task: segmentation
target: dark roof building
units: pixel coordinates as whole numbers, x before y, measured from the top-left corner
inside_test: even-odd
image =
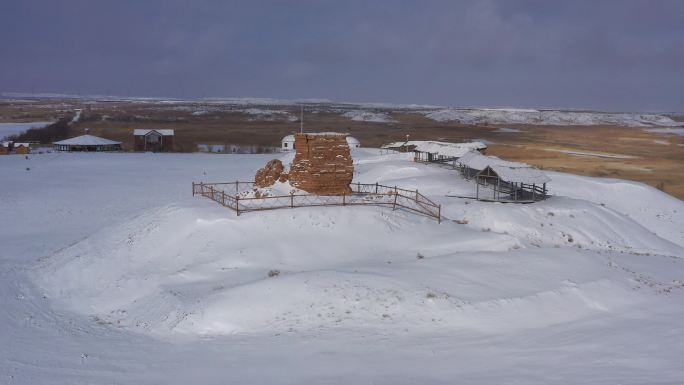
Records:
[[[174,138],[175,134],[173,129],[134,129],[133,136],[134,134],[134,147],[135,151],[167,152],[174,152]]]

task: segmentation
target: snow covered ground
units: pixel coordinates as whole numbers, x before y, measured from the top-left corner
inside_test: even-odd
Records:
[[[523,132],[522,130],[511,128],[501,127],[503,128],[499,128],[493,132],[500,133],[518,133]]]
[[[300,119],[286,111],[276,110],[272,110],[256,108],[248,108],[240,111],[252,116],[257,120],[270,120],[285,119],[292,122]]]
[[[652,132],[664,134],[669,134],[681,136],[684,136],[684,128],[661,128],[659,129],[647,129],[648,132]]]
[[[570,155],[585,157],[593,157],[615,159],[633,159],[638,158],[635,156],[619,154],[615,154],[595,152],[582,151],[568,150],[562,149],[546,148],[545,151],[559,152]]]
[[[191,196],[190,181],[247,180],[274,155],[57,153],[0,159],[0,208],[5,216],[0,237],[0,383],[17,384],[185,384],[189,383],[388,384],[502,384],[611,384],[680,383],[684,380],[682,322],[684,307],[684,203],[644,184],[550,172],[552,198],[532,205],[493,204],[445,196],[474,194],[474,186],[449,169],[410,162],[408,154],[380,155],[378,150],[354,149],[355,181],[380,183],[414,189],[442,204],[443,222],[381,207],[303,208],[246,214],[239,216],[207,199]]]
[[[341,115],[354,121],[374,122],[379,123],[391,123],[395,121],[388,114],[383,112],[376,112],[360,110],[355,110],[346,112]]]
[[[196,116],[204,115],[214,112],[240,112],[250,115],[252,120],[279,120],[296,121],[299,114],[289,112],[303,106],[307,113],[334,112],[352,120],[379,123],[395,123],[393,115],[405,113],[417,113],[439,122],[458,122],[466,124],[510,124],[578,126],[611,125],[630,127],[665,127],[665,131],[654,131],[681,135],[681,128],[668,129],[672,127],[683,127],[684,123],[675,121],[665,114],[643,112],[611,112],[568,110],[548,108],[487,108],[409,104],[340,102],[324,99],[285,99],[244,97],[240,98],[210,98],[188,99],[148,97],[124,97],[100,95],[79,96],[75,95],[48,94],[0,93],[0,97],[6,101],[27,102],[36,99],[76,99],[83,103],[93,104],[115,102],[128,102],[143,105],[159,105],[149,108],[161,110],[186,111]],[[67,108],[71,106],[67,101],[55,104],[35,104],[41,108]],[[497,132],[514,132],[505,128]]]
[[[621,113],[588,112],[572,111],[523,109],[478,109],[448,108],[446,109],[424,111],[425,116],[439,122],[457,121],[466,124],[478,124],[482,123],[497,124],[521,124],[544,125],[578,125],[582,126],[599,125],[614,125],[631,127],[670,126],[681,126],[682,122],[677,122],[666,116],[653,114]]]

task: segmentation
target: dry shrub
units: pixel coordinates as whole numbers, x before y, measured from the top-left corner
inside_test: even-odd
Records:
[[[268,277],[271,278],[276,277],[280,275],[280,271],[278,270],[270,270],[268,273]]]

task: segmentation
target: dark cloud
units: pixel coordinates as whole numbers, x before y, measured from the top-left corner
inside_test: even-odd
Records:
[[[247,96],[291,98],[327,98],[336,100],[483,106],[542,106],[623,110],[682,110],[684,91],[684,2],[667,0],[563,1],[522,0],[478,1],[263,1],[179,0],[111,1],[87,0],[7,0],[0,14],[0,32],[4,38],[0,63],[0,92],[48,92],[176,97]]]

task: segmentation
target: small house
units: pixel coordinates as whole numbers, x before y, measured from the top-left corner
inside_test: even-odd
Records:
[[[173,129],[134,129],[133,136],[134,134],[134,147],[135,151],[166,152],[174,152],[174,141],[175,133]]]
[[[14,144],[13,142],[13,148],[16,154],[19,154],[26,155],[30,153],[30,143],[19,143],[15,142]]]
[[[12,142],[8,141],[3,141],[5,142],[0,142],[0,155],[9,155],[12,149]]]
[[[281,150],[286,151],[290,151],[294,150],[294,144],[295,140],[294,135],[287,135],[282,139],[281,144]]]
[[[121,151],[121,142],[111,140],[87,134],[53,143],[54,148],[58,151],[81,152],[91,152],[114,151]]]

